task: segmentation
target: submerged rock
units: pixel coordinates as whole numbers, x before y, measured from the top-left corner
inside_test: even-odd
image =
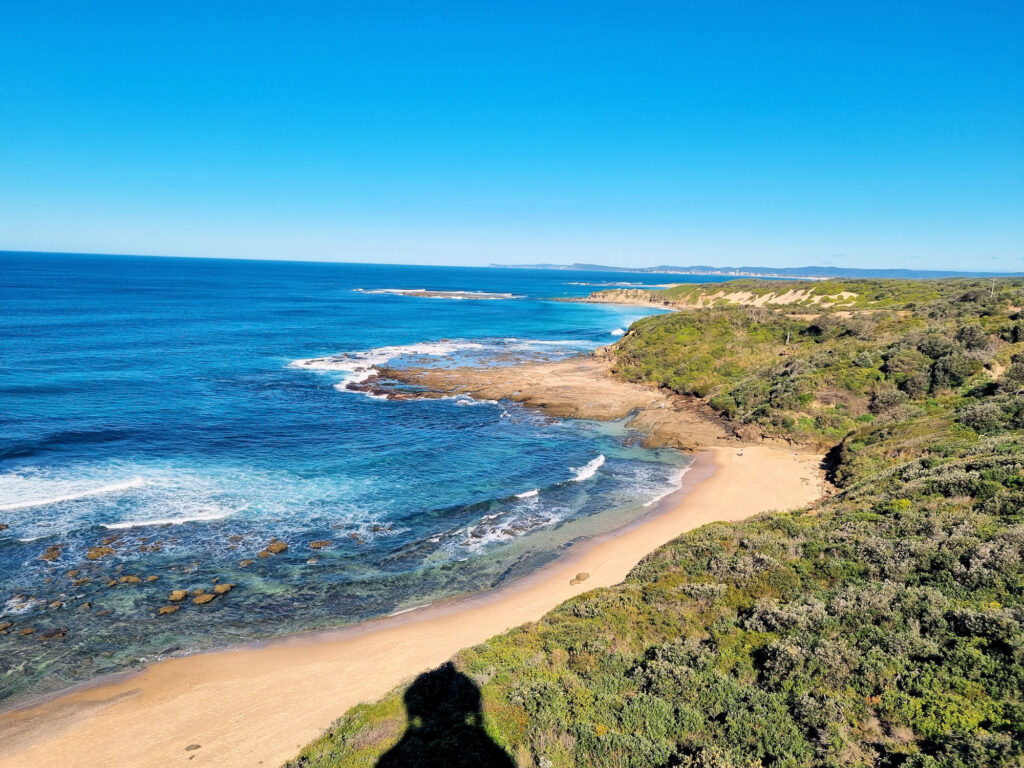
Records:
[[[200,594],[193,599],[193,603],[199,605],[205,604],[210,602],[215,599],[216,595],[208,593]]]
[[[61,549],[63,545],[50,545],[38,558],[45,561],[53,561],[59,558],[61,554]]]
[[[288,548],[287,543],[281,541],[273,540],[265,549],[272,554],[278,554],[287,550]]]
[[[85,577],[74,580],[72,583],[73,586],[81,586],[86,584],[91,583],[92,579],[88,577]]]
[[[146,578],[147,583],[148,582],[153,582],[159,579],[159,575],[151,575]]]
[[[187,595],[187,590],[181,589],[175,589],[170,593],[169,600],[173,602],[178,602],[184,600]]]
[[[252,559],[245,559],[240,562],[238,567],[243,568],[244,568],[250,565],[254,562],[256,562]]]
[[[316,540],[309,543],[310,549],[318,550],[330,546],[333,542],[330,540]]]
[[[158,610],[158,615],[166,615],[171,614],[179,610],[180,606],[178,605],[167,605],[165,606],[161,606]]]
[[[99,546],[89,547],[86,554],[87,559],[92,560],[96,560],[109,555],[114,554],[114,550],[112,547],[105,545]]]
[[[122,583],[140,583],[141,579],[138,575],[125,575],[120,577],[119,581]]]
[[[2,621],[0,624],[0,633],[6,634],[8,629],[13,626],[13,622],[9,621]]]
[[[214,592],[218,595],[226,594],[228,592],[236,585],[232,584],[226,583],[217,584],[214,588]]]
[[[25,636],[30,635],[37,631],[33,628],[30,627],[21,629],[18,635]]]
[[[67,628],[55,628],[41,633],[41,639],[60,639],[67,635]]]

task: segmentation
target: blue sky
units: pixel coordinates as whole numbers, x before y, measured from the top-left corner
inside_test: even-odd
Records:
[[[517,3],[279,2],[24,3],[0,1],[0,249],[18,249],[449,264],[602,262],[622,265],[691,264],[805,265],[1024,270],[1024,2],[653,2]]]

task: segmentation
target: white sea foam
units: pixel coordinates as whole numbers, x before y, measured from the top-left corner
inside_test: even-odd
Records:
[[[472,406],[490,404],[497,404],[498,400],[484,399],[478,399],[463,395],[455,396],[454,402],[456,405],[463,406]]]
[[[37,606],[43,604],[42,600],[22,595],[17,595],[5,601],[1,615],[18,615],[23,614],[31,610]]]
[[[191,522],[203,522],[224,519],[238,510],[218,510],[175,518],[164,518],[148,520],[123,521],[112,523],[105,523],[101,524],[103,528],[116,530],[148,526],[179,525]]]
[[[565,340],[522,339],[514,337],[505,338],[505,342],[525,346],[559,346],[580,347],[593,346],[593,342],[581,339]]]
[[[656,504],[663,499],[681,488],[683,477],[689,469],[688,466],[681,469],[677,474],[672,483],[667,489],[644,504],[645,507],[650,507]]]
[[[378,366],[382,366],[394,359],[402,357],[427,356],[446,356],[463,350],[484,348],[482,344],[475,342],[439,341],[405,345],[386,346],[358,352],[350,352],[316,358],[295,360],[289,366],[309,370],[339,372],[347,374],[335,387],[341,391],[346,391],[349,385],[362,383],[378,372]],[[373,393],[362,393],[372,397],[383,398]]]
[[[610,330],[610,335],[618,337],[622,336],[627,332],[621,328],[617,328],[611,331]]]
[[[576,475],[572,478],[572,482],[581,482],[593,477],[596,472],[605,462],[605,456],[601,454],[582,467],[576,468],[572,468]]]
[[[78,488],[64,486],[64,491],[56,495],[21,499],[16,501],[0,505],[0,511],[8,511],[46,506],[104,494],[113,494],[145,486],[145,480],[141,477],[134,477],[126,481],[108,484],[96,487]],[[37,482],[31,485],[37,492],[40,486]],[[57,488],[64,484],[53,483]],[[4,490],[11,490],[9,486]]]
[[[539,489],[535,489],[514,495],[518,498],[522,499],[536,497],[539,495]]]
[[[402,289],[396,288],[374,289],[362,289],[358,288],[353,290],[360,293],[371,294],[384,294],[413,296],[425,298],[457,300],[471,299],[476,300],[490,300],[523,298],[523,295],[501,292],[470,291],[462,290],[431,290],[420,288]]]

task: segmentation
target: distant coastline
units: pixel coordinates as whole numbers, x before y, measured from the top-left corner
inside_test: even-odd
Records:
[[[833,278],[885,278],[918,279],[962,277],[1009,277],[1024,276],[1024,272],[988,272],[894,269],[866,269],[814,266],[792,268],[743,266],[739,267],[715,267],[703,265],[683,266],[623,267],[583,263],[576,263],[565,265],[541,263],[537,264],[490,264],[495,268],[534,269],[598,272],[623,272],[637,274],[673,274],[711,276],[734,278],[777,278],[811,280],[823,280]]]

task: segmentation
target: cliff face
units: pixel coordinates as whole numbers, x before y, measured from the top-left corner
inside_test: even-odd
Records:
[[[858,293],[838,289],[831,293],[823,293],[818,286],[794,287],[785,284],[776,290],[771,289],[772,283],[766,283],[753,290],[727,290],[725,285],[719,284],[678,286],[665,290],[652,290],[633,288],[611,289],[595,292],[585,298],[573,300],[585,303],[612,303],[662,307],[678,309],[700,309],[716,306],[788,306],[793,305],[805,307],[837,308],[852,307],[858,297]]]

